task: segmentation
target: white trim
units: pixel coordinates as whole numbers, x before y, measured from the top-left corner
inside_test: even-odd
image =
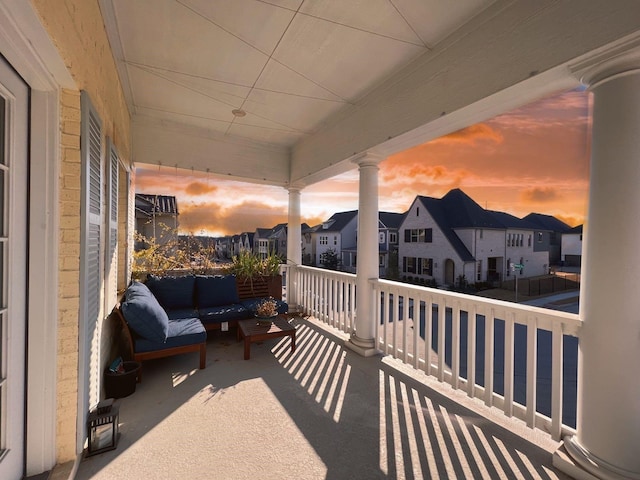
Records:
[[[56,414],[57,342],[51,339],[57,339],[58,279],[57,263],[59,242],[50,240],[58,238],[58,227],[59,165],[56,154],[59,150],[59,98],[57,92],[32,91],[31,103],[32,107],[31,129],[32,137],[31,154],[31,164],[41,166],[31,169],[30,188],[30,258],[29,291],[38,293],[29,295],[28,305],[30,318],[28,372],[28,391],[35,393],[27,397],[27,475],[34,475],[50,469],[56,462]]]

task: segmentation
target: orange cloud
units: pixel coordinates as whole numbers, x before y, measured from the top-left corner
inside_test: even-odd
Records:
[[[208,183],[204,183],[200,181],[194,181],[185,186],[185,192],[186,194],[195,196],[204,195],[215,192],[219,188],[214,185],[209,185]]]
[[[558,192],[555,188],[551,187],[532,187],[534,188],[529,188],[521,192],[520,196],[522,201],[528,203],[547,203],[556,202],[560,200],[560,196]]]

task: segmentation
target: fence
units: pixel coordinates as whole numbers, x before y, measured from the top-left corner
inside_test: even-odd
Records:
[[[579,290],[580,286],[580,274],[574,273],[573,274],[551,275],[543,277],[525,278],[518,278],[518,293],[527,296],[536,296],[569,290]],[[501,282],[501,288],[506,290],[515,291],[515,279]]]

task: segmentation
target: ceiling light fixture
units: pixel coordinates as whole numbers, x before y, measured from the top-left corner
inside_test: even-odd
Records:
[[[244,110],[240,109],[234,109],[233,111],[232,109],[232,114],[237,117],[243,117],[247,114],[246,113]]]

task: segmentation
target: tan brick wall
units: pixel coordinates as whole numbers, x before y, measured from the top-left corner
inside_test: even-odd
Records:
[[[57,427],[56,450],[59,464],[76,458],[76,427],[78,395],[79,323],[80,299],[79,295],[80,253],[81,183],[80,128],[81,121],[80,90],[87,92],[102,121],[103,135],[111,138],[121,158],[127,162],[131,161],[131,131],[130,118],[101,15],[98,0],[30,0],[66,65],[78,89],[61,91],[60,143],[61,147],[59,188],[59,283],[58,302]],[[104,346],[110,343],[110,338],[100,338],[100,344]]]
[[[80,247],[80,221],[81,190],[80,174],[81,170],[80,155],[80,94],[76,91],[63,90],[61,97],[61,148],[60,193],[59,266],[59,306],[58,329],[57,408],[57,458],[59,463],[74,459],[76,454],[76,428],[78,384],[78,358]]]

